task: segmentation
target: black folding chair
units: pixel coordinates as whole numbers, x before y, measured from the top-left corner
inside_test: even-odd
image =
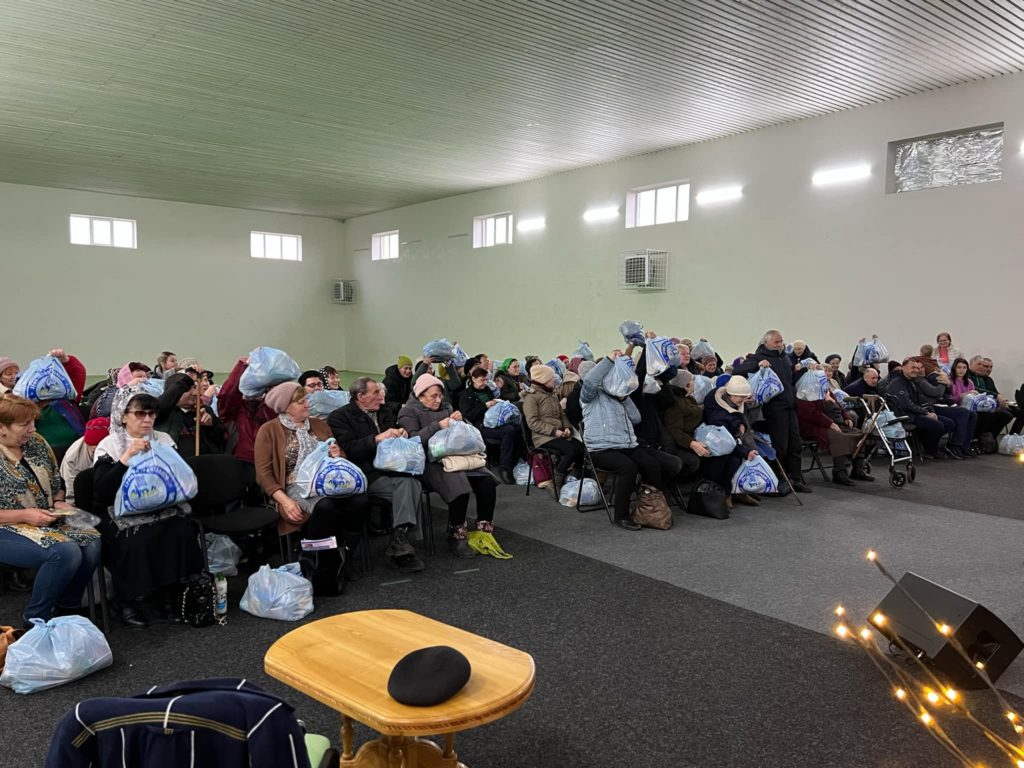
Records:
[[[99,601],[98,599],[99,612],[103,634],[109,634],[109,614],[107,600],[106,578],[102,561],[87,585],[86,592],[90,620],[96,625],[97,602],[94,584],[98,584]],[[75,505],[80,509],[91,512],[95,512],[95,503],[93,499],[93,468],[90,467],[78,473],[75,478],[74,485]]]
[[[552,452],[534,444],[531,431],[526,424],[525,415],[520,421],[523,437],[527,450],[527,455],[526,460],[529,465],[528,477],[526,487],[526,495],[530,496],[530,489],[533,482],[533,457],[536,456],[546,457],[552,468],[552,477],[551,481],[555,491],[556,499],[561,491],[555,479],[554,469],[558,456]]]
[[[824,481],[828,481],[828,477],[826,473],[826,469],[822,462],[816,441],[812,440],[804,440],[802,443],[802,450],[809,454],[810,458],[810,464],[807,468],[802,468],[802,472],[814,471],[816,468],[820,473]]]

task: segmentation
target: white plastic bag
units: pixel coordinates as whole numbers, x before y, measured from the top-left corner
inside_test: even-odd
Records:
[[[446,339],[436,339],[426,343],[422,349],[423,357],[436,362],[446,362],[452,360],[454,356],[454,345]]]
[[[0,675],[0,684],[11,688],[17,693],[26,694],[55,687],[83,677],[111,665],[113,660],[112,652],[102,632],[84,617],[73,615],[54,618],[47,622],[37,618],[30,619],[33,626],[21,639],[9,646],[3,671]]]
[[[238,572],[237,567],[242,555],[242,550],[229,536],[221,534],[205,533],[209,567],[209,571],[215,575],[219,573],[225,576],[235,576]]]
[[[239,379],[239,389],[245,397],[258,397],[277,384],[295,380],[299,377],[301,370],[297,362],[280,349],[260,346],[250,352],[248,366]]]
[[[152,512],[180,504],[195,497],[198,491],[198,482],[195,473],[173,447],[153,442],[148,450],[136,454],[130,458],[118,492],[115,498],[114,515],[120,517]]]
[[[961,398],[960,405],[971,411],[979,413],[988,412],[993,412],[998,410],[998,402],[995,397],[989,394],[975,391],[964,392]]]
[[[622,335],[624,340],[627,344],[632,343],[638,345],[644,343],[644,327],[639,321],[627,320],[621,323],[619,327],[619,331]]]
[[[314,611],[312,583],[307,579],[294,573],[292,569],[285,566],[274,570],[268,565],[262,565],[258,571],[250,576],[247,587],[240,602],[241,609],[255,616],[286,621],[297,621]]]
[[[802,375],[795,386],[797,398],[807,401],[821,401],[829,390],[828,378],[824,371],[820,370],[808,370]]]
[[[452,362],[457,367],[463,367],[468,360],[468,356],[457,342],[452,345]]]
[[[329,438],[317,446],[300,464],[296,473],[296,482],[301,488],[300,494],[305,498],[316,497],[343,497],[365,493],[368,485],[366,477],[359,467],[345,458],[333,458],[329,456],[329,449],[335,442],[335,438]]]
[[[154,378],[144,378],[139,381],[138,385],[141,391],[154,397],[158,398],[163,395],[165,387],[165,380]]]
[[[645,379],[643,385],[643,393],[651,395],[656,394],[661,391],[661,385],[658,380],[650,375],[645,375]]]
[[[485,414],[483,422],[483,426],[490,428],[495,428],[508,423],[519,423],[520,419],[520,413],[518,408],[509,401],[499,400],[495,405],[488,408]]]
[[[768,494],[777,493],[779,488],[777,476],[762,457],[758,455],[753,459],[744,461],[733,477],[732,484],[732,493],[743,493]]]
[[[1000,454],[1018,456],[1024,452],[1024,435],[1014,434],[1006,434],[1000,440],[998,446],[998,451]]]
[[[701,424],[696,429],[694,433],[694,439],[704,444],[708,449],[712,456],[723,456],[731,454],[737,446],[736,440],[724,426]]]
[[[711,344],[705,339],[701,339],[691,348],[691,359],[698,361],[702,361],[705,357],[715,357],[716,353]]]
[[[317,390],[306,396],[310,407],[309,415],[316,418],[326,418],[335,410],[350,403],[350,392],[343,390]]]
[[[378,443],[373,466],[378,470],[414,475],[420,475],[424,472],[426,458],[419,435],[411,438],[388,438]]]
[[[852,362],[853,366],[857,367],[868,364],[875,364],[885,362],[889,360],[889,354],[885,345],[879,340],[877,334],[870,338],[858,343],[853,356]]]
[[[583,486],[582,495],[580,495],[580,481],[570,474],[561,488],[559,495],[559,503],[564,506],[571,507],[576,507],[578,496],[581,507],[600,503],[601,499],[600,490],[596,480],[589,478],[583,479]]]
[[[486,446],[480,432],[472,425],[460,420],[450,420],[448,428],[440,430],[430,437],[428,444],[428,448],[431,460],[438,461],[446,456],[473,455],[486,452]]]
[[[702,375],[695,375],[693,378],[693,391],[691,396],[698,404],[702,404],[709,393],[715,389],[715,384],[713,380]]]
[[[530,467],[525,461],[520,460],[513,469],[513,476],[517,485],[527,485],[528,480],[532,480],[530,484],[535,485],[536,483],[536,479],[530,477]]]
[[[612,370],[605,375],[602,385],[606,393],[617,398],[624,398],[636,390],[640,384],[635,371],[632,359],[625,355],[620,355],[615,359]]]
[[[77,392],[61,362],[51,355],[45,355],[32,361],[26,370],[20,374],[13,388],[13,394],[38,402],[60,400],[76,400]]]
[[[784,388],[782,383],[777,374],[769,366],[759,368],[756,372],[748,375],[748,381],[750,385],[755,403],[761,406],[773,397],[782,392]]]
[[[680,365],[680,359],[677,345],[664,337],[656,337],[645,341],[646,366],[649,374],[656,377],[671,367]]]
[[[579,357],[586,361],[593,361],[594,357],[593,353],[587,341],[579,340],[579,345],[573,353],[571,357]]]

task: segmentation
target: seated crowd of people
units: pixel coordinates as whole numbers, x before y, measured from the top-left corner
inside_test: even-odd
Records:
[[[487,356],[398,357],[381,378],[360,376],[348,387],[348,402],[319,419],[309,413],[314,393],[341,389],[338,370],[326,365],[252,395],[239,386],[251,360],[241,357],[220,386],[196,359],[161,353],[154,367],[130,361],[87,390],[85,365],[62,349],[50,350],[75,389],[75,399],[37,401],[13,393],[21,368],[13,359],[0,356],[0,564],[36,572],[24,619],[50,617],[79,609],[85,586],[101,561],[110,571],[120,616],[128,626],[180,621],[176,605],[182,583],[205,567],[202,550],[186,503],[135,516],[114,516],[113,505],[132,458],[158,444],[172,447],[184,457],[221,452],[233,456],[244,468],[250,502],[271,505],[279,512],[278,535],[299,531],[304,539],[334,539],[338,549],[319,558],[312,578],[315,594],[337,594],[339,578],[355,578],[352,553],[362,540],[374,499],[389,507],[387,558],[403,573],[425,568],[415,549],[424,488],[437,495],[448,508],[446,546],[455,558],[475,557],[474,536],[492,536],[498,484],[515,484],[514,469],[537,452],[550,459],[551,478],[537,483],[557,496],[570,473],[583,478],[588,456],[599,477],[607,473],[614,523],[624,530],[640,530],[631,513],[634,492],[671,496],[681,483],[699,480],[718,484],[728,504],[760,505],[760,495],[734,489],[732,480],[741,466],[770,448],[776,458],[781,494],[812,492],[803,475],[801,455],[805,441],[832,455],[832,481],[842,487],[873,480],[866,463],[873,448],[868,421],[881,403],[914,425],[926,458],[966,459],[991,451],[1001,430],[1019,433],[1024,423],[1019,405],[998,391],[992,378],[992,360],[981,355],[964,358],[947,332],[906,359],[843,367],[842,355],[830,354],[822,362],[803,340],[787,345],[780,331],[767,330],[756,349],[727,364],[706,340],[670,339],[679,361],[650,377],[645,350],[654,333],[634,335],[606,355],[561,355],[544,364],[537,355],[493,361]],[[425,449],[432,437],[460,422],[476,427],[487,446],[491,470],[481,461],[427,461],[420,476],[375,468],[378,444],[391,438],[418,438]],[[365,473],[367,492],[343,497],[305,495],[296,478],[302,461],[326,441],[328,455],[345,457]],[[91,511],[101,519],[95,527],[65,525],[64,518],[85,500],[74,499],[75,477],[92,469]],[[761,404],[755,401],[748,376],[766,369],[777,375],[781,390]],[[714,452],[697,437],[703,425],[725,429],[733,449]],[[621,358],[628,358],[636,376],[630,392],[607,385]],[[992,395],[997,406],[982,413],[960,404],[971,391]],[[486,414],[502,402],[514,405],[520,416],[490,427]],[[819,389],[800,384],[808,374],[828,383]],[[476,504],[472,531],[467,520],[471,500]]]

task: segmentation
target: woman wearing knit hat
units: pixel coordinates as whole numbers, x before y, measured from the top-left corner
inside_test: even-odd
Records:
[[[752,399],[752,392],[748,381],[744,376],[732,375],[724,386],[720,386],[706,396],[704,402],[704,423],[714,426],[723,426],[737,441],[736,448],[729,455],[712,457],[703,444],[697,443],[694,449],[701,457],[701,476],[711,480],[721,486],[726,495],[726,504],[731,509],[734,500],[752,506],[760,504],[757,496],[749,494],[731,494],[732,479],[744,461],[754,458],[757,453],[751,426],[744,413],[747,403]]]
[[[448,542],[451,553],[460,558],[471,558],[476,554],[468,543],[466,517],[471,492],[476,496],[476,530],[493,534],[493,515],[496,502],[496,479],[485,470],[445,472],[440,463],[428,461],[422,478],[424,485],[439,494],[448,507]],[[410,438],[418,436],[425,447],[434,434],[449,427],[452,421],[462,421],[462,413],[453,410],[450,404],[444,400],[444,382],[429,373],[424,373],[417,378],[413,386],[413,397],[402,407],[398,417],[398,426],[406,430]]]
[[[412,392],[413,360],[405,355],[398,355],[397,364],[389,366],[385,371],[382,382],[385,389],[385,402],[391,404],[397,409],[404,405],[409,399]]]
[[[0,357],[0,394],[4,394],[12,390],[20,372],[20,366],[12,359],[8,357]]]
[[[560,404],[558,394],[554,391],[555,375],[553,369],[545,365],[535,365],[532,370],[532,385],[523,399],[524,417],[534,445],[550,453],[557,461],[554,467],[554,484],[551,489],[556,497],[571,467],[581,464],[584,454],[583,444],[573,436],[572,425]]]
[[[331,596],[341,594],[344,578],[355,578],[351,555],[359,542],[370,511],[366,493],[344,497],[303,497],[301,488],[296,481],[298,467],[323,442],[333,437],[331,429],[323,420],[309,416],[309,405],[305,388],[296,382],[285,382],[270,389],[264,399],[265,404],[279,415],[259,428],[254,449],[257,481],[267,495],[273,499],[281,519],[278,526],[279,532],[286,533],[301,530],[303,538],[316,540],[334,537],[338,548],[318,550],[312,580],[315,595]],[[345,456],[339,445],[332,443],[328,454],[333,457]]]
[[[86,423],[84,436],[75,441],[69,448],[60,465],[60,472],[66,486],[66,499],[70,505],[75,503],[74,486],[75,479],[80,472],[93,466],[96,447],[109,433],[110,418],[95,418]]]

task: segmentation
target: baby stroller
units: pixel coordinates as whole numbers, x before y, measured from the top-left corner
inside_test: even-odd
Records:
[[[904,424],[909,417],[897,417],[882,400],[877,405],[878,409],[868,417],[863,426],[864,438],[853,453],[854,457],[861,451],[870,436],[877,442],[873,453],[879,455],[883,452],[889,456],[889,482],[895,488],[901,488],[908,482],[913,483],[916,477],[916,468],[913,463],[913,453]]]

